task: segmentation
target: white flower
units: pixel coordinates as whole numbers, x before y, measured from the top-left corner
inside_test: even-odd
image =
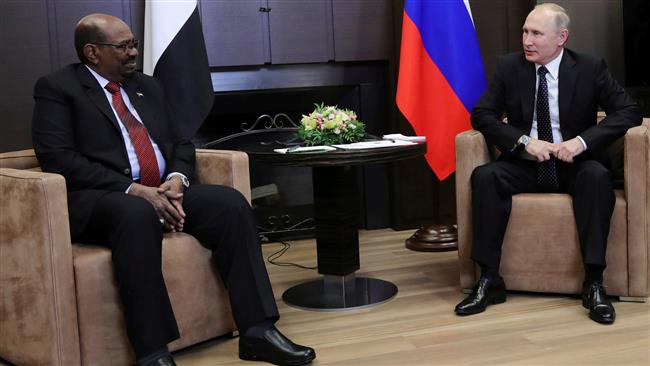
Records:
[[[340,134],[340,132],[341,132],[339,128],[336,128],[332,131],[336,134]]]

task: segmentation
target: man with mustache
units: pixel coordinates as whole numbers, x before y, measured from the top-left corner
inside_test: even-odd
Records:
[[[611,324],[615,319],[615,311],[603,287],[607,238],[615,201],[610,172],[601,162],[604,150],[630,128],[639,125],[642,119],[640,109],[610,75],[603,59],[571,51],[564,46],[569,37],[569,16],[562,7],[549,2],[535,7],[529,14],[523,27],[523,51],[504,56],[498,62],[493,80],[472,112],[472,126],[484,135],[488,143],[496,145],[503,154],[497,161],[476,168],[471,176],[473,221],[472,259],[481,267],[481,276],[470,295],[455,307],[457,315],[469,315],[484,311],[488,305],[506,301],[506,285],[499,273],[501,247],[508,222],[512,203],[512,195],[524,192],[565,192],[572,196],[574,213],[585,271],[582,293],[583,304],[589,311],[589,317],[598,323]],[[598,106],[608,114],[599,124],[596,118]],[[501,121],[505,112],[507,123]]]
[[[262,258],[260,244],[250,206],[239,192],[228,187],[191,184],[195,161],[194,145],[178,135],[177,124],[167,110],[161,85],[153,78],[135,71],[138,43],[127,24],[115,17],[103,14],[93,14],[80,19],[75,30],[75,46],[80,62],[39,79],[34,89],[33,141],[36,154],[43,171],[61,174],[66,180],[72,241],[105,246],[112,250],[113,267],[123,306],[128,336],[140,365],[175,365],[166,345],[180,336],[161,271],[161,249],[163,230],[189,232],[208,247],[217,251],[217,267],[229,293],[234,318],[239,330],[239,354],[241,359],[265,361],[277,364],[303,365],[316,358],[314,349],[294,344],[273,326],[279,317],[272,290]]]

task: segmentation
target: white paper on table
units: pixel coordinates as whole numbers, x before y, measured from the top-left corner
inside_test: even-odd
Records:
[[[307,153],[324,152],[333,151],[337,149],[331,146],[321,145],[317,146],[312,146],[296,147],[288,148],[274,149],[275,152],[284,154],[287,153],[291,154],[292,153]]]
[[[396,140],[376,140],[372,141],[366,141],[348,144],[331,145],[340,149],[352,149],[350,150],[359,149],[366,149],[381,148],[402,146],[411,145],[415,145],[415,142]]]
[[[386,135],[383,135],[382,139],[386,140],[390,140],[409,141],[418,143],[422,143],[426,141],[426,136],[407,136],[400,134],[390,134]]]

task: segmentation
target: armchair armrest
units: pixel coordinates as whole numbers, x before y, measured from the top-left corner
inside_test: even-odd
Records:
[[[61,175],[4,168],[0,168],[0,189],[3,200],[0,221],[0,357],[17,364],[80,364],[80,355],[72,251],[70,238],[65,180]]]
[[[456,199],[457,209],[458,243],[459,263],[461,276],[460,280],[462,289],[471,288],[476,280],[475,276],[469,276],[468,273],[475,273],[474,268],[474,263],[471,259],[471,227],[472,219],[471,196],[471,177],[473,170],[477,167],[487,163],[491,160],[487,144],[483,136],[479,131],[471,130],[458,134],[455,139],[456,149]]]
[[[240,191],[250,203],[251,197],[248,157],[246,153],[238,151],[222,150],[196,149],[196,173],[200,183],[207,184],[216,184],[230,186]]]
[[[624,186],[627,204],[628,234],[629,297],[647,297],[650,292],[650,250],[649,246],[650,238],[650,134],[650,119],[645,118],[642,125],[629,129],[624,138]]]

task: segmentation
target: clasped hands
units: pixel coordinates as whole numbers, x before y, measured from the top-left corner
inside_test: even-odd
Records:
[[[574,157],[578,155],[584,151],[584,147],[581,141],[577,137],[558,144],[551,143],[543,140],[536,139],[532,139],[525,148],[526,152],[536,158],[538,162],[548,161],[552,155],[558,159],[565,162],[572,163]]]
[[[180,178],[175,176],[161,184],[159,187],[149,187],[137,183],[133,183],[128,193],[129,194],[143,198],[152,204],[166,230],[174,232],[179,231],[183,231],[185,214],[182,205],[184,187]]]

